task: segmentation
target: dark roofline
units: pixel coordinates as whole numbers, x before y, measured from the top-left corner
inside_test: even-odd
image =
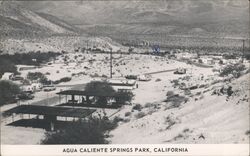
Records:
[[[87,117],[97,110],[93,109],[87,109],[79,108],[67,107],[49,106],[28,105],[27,105],[22,105],[11,109],[3,113],[10,114],[14,113],[19,114],[28,114],[45,115],[59,116],[66,117],[74,117],[83,118]]]
[[[117,95],[114,91],[113,93],[105,92],[101,93],[95,92],[88,92],[80,90],[64,90],[66,91],[62,91],[55,94],[62,95],[77,95],[88,96],[92,96],[107,97],[117,97],[121,95]]]

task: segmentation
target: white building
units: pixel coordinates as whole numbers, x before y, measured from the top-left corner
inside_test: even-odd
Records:
[[[44,86],[40,83],[32,83],[31,85],[32,89],[34,92],[37,91],[41,91],[43,87]]]
[[[120,79],[107,79],[106,82],[112,86],[115,90],[120,91],[124,90],[129,91],[138,87],[136,80]]]
[[[5,72],[2,76],[1,80],[10,80],[14,77],[14,73],[9,72]]]
[[[194,59],[198,57],[197,53],[193,53],[183,52],[185,53],[181,53],[175,54],[177,59]]]

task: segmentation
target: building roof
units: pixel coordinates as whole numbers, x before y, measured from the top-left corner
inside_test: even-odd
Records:
[[[88,92],[80,90],[64,90],[66,91],[62,91],[55,94],[62,95],[77,95],[88,96],[92,96],[107,97],[115,97],[120,96],[115,93],[116,92],[109,93],[111,92],[101,92],[103,93],[95,92]]]
[[[77,117],[82,118],[86,117],[90,115],[97,110],[93,109],[89,109],[79,108],[67,107],[51,106],[47,106],[29,105],[21,105],[7,111],[4,113],[10,114],[14,113],[19,114],[28,114],[45,115],[50,115],[66,117]]]
[[[114,85],[127,86],[132,86],[136,84],[136,80],[122,79],[108,79],[106,80],[110,85]]]

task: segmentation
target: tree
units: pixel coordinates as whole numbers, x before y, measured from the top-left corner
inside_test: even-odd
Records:
[[[107,93],[110,94],[110,95],[115,93],[115,91],[111,85],[110,85],[106,82],[93,81],[89,83],[88,83],[85,88],[85,91],[91,94],[100,95],[107,95]],[[101,96],[97,97],[96,96],[97,101],[97,105],[98,104],[106,105],[107,103],[107,97]]]
[[[123,104],[127,102],[131,102],[132,99],[134,95],[132,92],[117,92],[116,95],[115,99],[117,104]]]
[[[226,65],[228,66],[224,67],[220,73],[220,76],[227,76],[231,74],[236,78],[240,77],[241,75],[241,71],[244,71],[246,68],[244,64],[236,64],[232,65],[232,64],[230,65]]]
[[[43,84],[47,82],[48,81],[47,77],[42,73],[40,72],[36,72],[32,73],[30,71],[27,75],[27,78],[32,81],[36,80],[35,81],[37,80],[38,81]]]
[[[98,118],[91,118],[87,121],[84,122],[79,120],[79,121],[71,123],[67,126],[59,131],[51,133],[52,132],[47,132],[44,140],[41,141],[42,144],[105,144],[109,142],[105,140],[105,133],[113,129],[117,126],[117,123],[109,120],[105,117],[101,118],[102,117]]]
[[[17,69],[14,63],[13,63],[9,60],[4,59],[0,59],[0,77],[6,72],[8,72],[17,73]]]
[[[20,89],[19,86],[14,83],[10,81],[5,80],[1,80],[0,83],[0,105],[5,105],[3,104],[9,103],[15,101],[16,97],[16,95],[20,93]]]

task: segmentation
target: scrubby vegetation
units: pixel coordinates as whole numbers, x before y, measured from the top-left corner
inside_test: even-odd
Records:
[[[123,104],[127,102],[131,102],[132,99],[134,95],[132,92],[117,92],[116,95],[118,97],[115,98],[118,105],[119,104]]]
[[[5,104],[15,102],[16,96],[16,95],[20,93],[20,89],[19,86],[11,82],[12,81],[1,80],[0,83],[0,106],[4,105]]]
[[[140,104],[136,104],[135,107],[134,105],[132,109],[134,110],[141,111],[142,107]]]
[[[71,124],[63,129],[60,130],[55,132],[47,132],[44,140],[41,141],[42,144],[106,144],[109,142],[106,140],[107,134],[108,132],[113,129],[117,127],[117,122],[113,120],[113,121],[110,120],[105,117],[101,118],[92,118],[85,122],[79,120],[79,121],[71,123]]]
[[[135,118],[138,119],[142,118],[147,115],[143,112],[137,112],[139,113],[135,114]]]
[[[62,82],[67,82],[71,81],[71,77],[64,77],[59,80],[55,81],[54,80],[54,84],[58,84]]]
[[[27,74],[27,78],[32,81],[38,81],[43,84],[44,84],[49,80],[47,78],[43,73],[39,72],[33,72],[35,73],[30,72]]]
[[[16,73],[17,71],[15,65],[19,64],[28,65],[40,65],[41,63],[45,63],[49,61],[53,58],[54,58],[59,55],[60,55],[60,53],[50,52],[46,53],[36,52],[32,52],[28,53],[17,53],[13,55],[5,54],[1,55],[0,58],[0,76],[5,72],[12,72]]]
[[[4,73],[7,72],[17,73],[17,69],[14,63],[7,61],[9,60],[1,59],[1,56],[0,59],[0,79]]]
[[[241,64],[232,64],[228,65],[222,69],[221,73],[220,71],[220,76],[227,76],[232,75],[236,78],[240,77],[241,76],[241,72],[245,70],[246,69],[245,65]]]
[[[108,101],[109,98],[113,96],[115,97],[116,103],[117,104],[125,104],[127,102],[131,102],[132,99],[134,95],[130,92],[125,92],[115,91],[111,85],[110,85],[106,82],[93,81],[89,83],[88,83],[85,88],[86,89],[84,90],[90,94],[99,95],[107,95],[110,97],[103,96],[96,96],[97,104],[106,105]]]

